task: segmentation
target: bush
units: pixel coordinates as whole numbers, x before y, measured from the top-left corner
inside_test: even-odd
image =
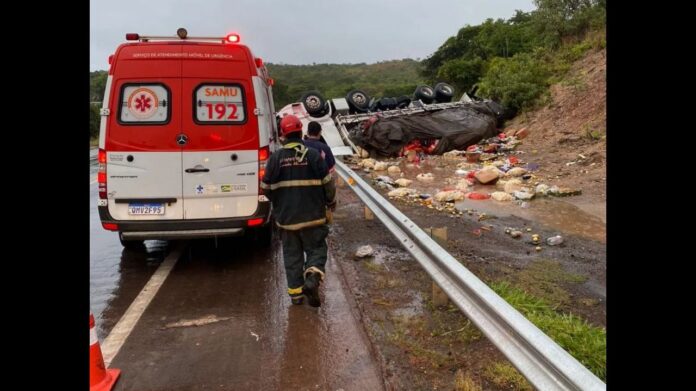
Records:
[[[489,64],[488,69],[480,84],[480,95],[496,100],[507,107],[517,110],[532,107],[540,96],[547,91],[549,85],[548,80],[551,74],[545,62],[528,53],[519,53],[511,58],[494,58]]]
[[[473,58],[475,59],[470,59],[461,58],[447,61],[438,69],[437,78],[441,80],[447,80],[451,83],[461,92],[468,91],[479,80],[483,73],[484,65],[484,61],[478,57]]]

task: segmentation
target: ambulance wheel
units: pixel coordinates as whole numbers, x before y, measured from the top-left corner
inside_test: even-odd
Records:
[[[273,237],[273,225],[270,223],[261,227],[255,228],[254,233],[254,239],[257,245],[261,247],[268,247],[271,245]]]
[[[122,245],[125,249],[132,250],[140,250],[145,248],[143,240],[129,240],[123,239],[122,235],[123,234],[119,233],[119,239]]]

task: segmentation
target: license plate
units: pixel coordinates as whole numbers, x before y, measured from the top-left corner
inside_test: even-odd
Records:
[[[165,211],[165,207],[163,203],[130,203],[128,207],[128,215],[164,215]]]

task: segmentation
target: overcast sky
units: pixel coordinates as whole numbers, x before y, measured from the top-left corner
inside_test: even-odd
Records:
[[[175,35],[177,27],[185,27],[191,36],[223,36],[230,32],[241,34],[241,41],[249,46],[256,56],[263,58],[265,62],[293,64],[374,62],[402,58],[424,58],[433,53],[445,40],[467,24],[477,24],[488,18],[510,18],[516,9],[527,11],[535,9],[531,0],[292,0],[90,0],[90,70],[108,69],[108,57],[125,38],[125,34],[131,32],[147,35]]]

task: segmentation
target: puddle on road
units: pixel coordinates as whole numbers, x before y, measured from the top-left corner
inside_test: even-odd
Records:
[[[576,235],[604,243],[606,242],[606,225],[600,218],[585,212],[578,207],[570,203],[556,199],[544,199],[528,201],[528,207],[523,208],[516,201],[503,203],[492,200],[464,200],[456,202],[454,206],[460,210],[471,209],[498,217],[517,216],[528,220],[535,221],[564,233]]]

